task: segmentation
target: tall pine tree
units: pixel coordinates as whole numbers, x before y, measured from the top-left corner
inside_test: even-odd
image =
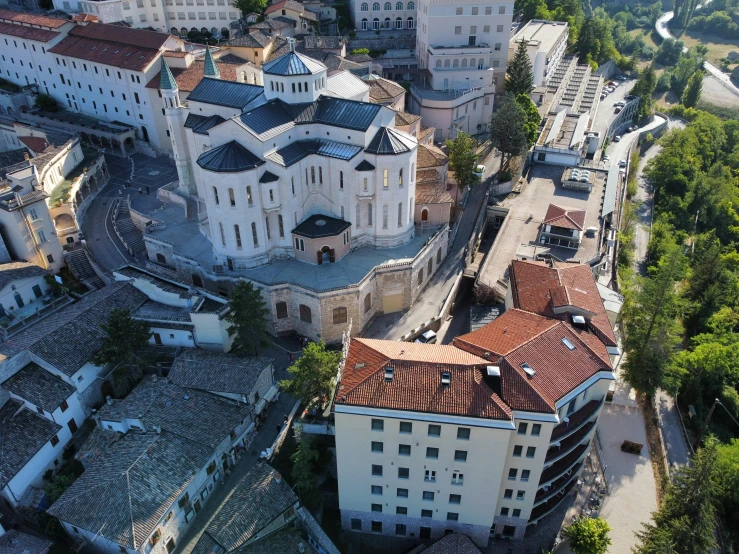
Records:
[[[506,79],[506,91],[511,93],[514,97],[523,94],[529,95],[533,86],[533,69],[528,54],[526,41],[521,40],[519,44],[514,56],[509,63]]]
[[[259,348],[268,345],[267,320],[270,312],[265,304],[260,290],[254,287],[251,282],[241,280],[231,292],[229,303],[230,312],[225,317],[232,325],[235,335],[232,347],[233,351],[243,356],[259,355]]]
[[[700,98],[702,92],[703,74],[702,69],[694,72],[692,76],[688,79],[687,85],[683,93],[681,100],[683,105],[687,108],[694,108],[697,104]]]
[[[526,124],[526,115],[515,99],[510,93],[506,93],[497,111],[493,113],[490,123],[490,133],[492,146],[501,153],[501,170],[505,170],[512,157],[520,155],[528,149],[528,139],[525,128]]]

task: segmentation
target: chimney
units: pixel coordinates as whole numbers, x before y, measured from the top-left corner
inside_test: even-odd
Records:
[[[113,404],[113,400],[111,396],[107,396],[106,399],[106,403],[110,406],[114,405]]]
[[[276,483],[280,484],[282,481],[281,473],[277,472],[274,475],[274,479]]]
[[[26,150],[23,154],[24,156],[24,160],[27,161],[30,159],[29,156],[28,152]]]
[[[501,395],[502,388],[501,383],[501,374],[499,366],[487,366],[485,369],[483,374],[485,383],[493,390],[496,394]]]

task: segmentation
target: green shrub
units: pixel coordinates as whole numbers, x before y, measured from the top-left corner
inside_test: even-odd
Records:
[[[51,96],[47,94],[38,94],[35,100],[35,107],[39,108],[45,111],[51,112],[55,112],[59,111],[59,107],[57,101]]]
[[[507,171],[501,171],[499,175],[499,182],[502,182],[501,183],[510,181],[512,178],[511,173]]]

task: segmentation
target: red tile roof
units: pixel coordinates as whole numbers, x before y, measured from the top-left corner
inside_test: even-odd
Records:
[[[544,224],[546,224],[562,228],[570,229],[583,230],[586,212],[583,210],[575,210],[564,208],[550,203],[544,219]]]
[[[37,155],[41,153],[48,147],[48,143],[45,138],[41,137],[35,137],[25,136],[23,137],[19,137],[19,140],[25,144]]]
[[[443,183],[441,181],[437,174],[436,182],[426,182],[422,183],[417,181],[416,188],[416,194],[415,205],[419,207],[424,204],[442,204],[446,203],[451,204],[453,203],[453,199]],[[436,174],[436,170],[429,170],[432,171]]]
[[[288,9],[301,13],[304,11],[304,6],[300,3],[293,0],[282,0],[271,5],[266,8],[264,12],[265,15],[272,13],[283,8]]]
[[[511,412],[496,393],[483,381],[482,372],[487,364],[485,360],[450,345],[433,345],[354,338],[351,343],[342,378],[335,399],[336,405],[354,405],[386,409],[405,410],[493,419],[511,420]],[[441,386],[441,372],[448,372],[451,376],[451,386]],[[395,372],[391,381],[385,381],[385,367],[392,367]]]
[[[135,71],[143,71],[158,57],[160,49],[171,36],[163,33],[95,23],[73,28],[65,38],[52,48],[50,52],[88,61]]]
[[[204,62],[199,60],[194,62],[187,68],[170,68],[173,74],[178,87],[180,91],[191,92],[199,84],[203,77]],[[237,81],[237,75],[236,68],[248,62],[232,55],[228,55],[216,60],[220,75],[221,80],[228,81]],[[160,74],[159,72],[147,83],[147,88],[159,89]]]
[[[90,14],[84,13],[80,13],[72,16],[71,20],[77,22],[85,23],[86,22],[98,22],[99,20],[98,16]]]
[[[617,346],[617,342],[590,267],[586,264],[556,264],[552,267],[543,262],[515,260],[510,265],[510,284],[514,307],[551,318],[566,319],[569,315],[565,313],[555,314],[554,309],[566,309],[569,305],[579,313],[583,312],[592,329],[607,346]]]
[[[14,24],[12,23],[0,22],[0,34],[41,42],[48,42],[59,35],[59,32]]]
[[[442,166],[448,163],[448,158],[441,150],[434,146],[430,145],[425,145],[419,144],[417,150],[417,166],[419,170],[421,169],[432,168]]]
[[[39,15],[18,12],[5,9],[0,9],[0,20],[13,22],[19,24],[46,27],[52,29],[57,29],[70,21],[67,19],[55,18]]]

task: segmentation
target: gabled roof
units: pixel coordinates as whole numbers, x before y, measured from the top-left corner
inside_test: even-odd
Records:
[[[421,116],[404,112],[396,112],[395,117],[395,123],[396,127],[401,126],[409,126],[417,121],[421,119]]]
[[[200,155],[197,160],[197,164],[204,169],[219,173],[231,173],[244,171],[253,169],[265,163],[265,161],[255,155],[237,141],[233,140],[229,142],[205,152]]]
[[[127,548],[138,550],[153,532],[161,519],[182,494],[199,471],[207,465],[213,453],[212,448],[165,431],[160,433],[130,431],[104,451],[47,511],[62,521],[101,536]]]
[[[178,88],[182,92],[189,92],[194,90],[205,76],[205,62],[202,60],[195,60],[186,68],[169,68]],[[248,62],[247,61],[231,54],[222,56],[217,60],[220,79],[224,81],[237,82],[237,69]],[[147,84],[147,88],[161,88],[161,71],[151,79]],[[173,52],[165,52],[164,58],[170,57]]]
[[[190,113],[187,118],[184,125],[185,128],[191,128],[195,134],[207,134],[208,130],[224,122],[224,118],[218,115],[215,115],[208,117]]]
[[[434,146],[419,144],[417,151],[417,169],[424,169],[438,167],[446,165],[448,162],[448,158],[441,150]]]
[[[4,21],[13,22],[18,27],[22,26],[43,27],[52,29],[56,29],[68,23],[70,19],[62,18],[58,18],[21,12],[5,9],[0,9],[0,20]]]
[[[511,411],[483,380],[482,373],[488,361],[450,345],[434,345],[358,338],[354,338],[351,342],[341,382],[336,392],[335,406],[350,405],[399,410],[404,410],[491,419],[511,420]],[[452,386],[442,386],[441,381],[441,372],[449,372]],[[385,378],[385,367],[393,367],[393,377],[388,382]]]
[[[567,319],[568,314],[555,314],[554,309],[569,306],[592,315],[587,318],[592,329],[607,346],[617,346],[617,342],[590,266],[586,264],[555,264],[551,266],[544,262],[515,260],[510,265],[510,286],[515,307],[551,318]]]
[[[60,33],[55,31],[24,26],[16,24],[4,22],[0,22],[0,35],[14,36],[19,38],[41,42],[48,42],[59,35]]]
[[[15,281],[31,278],[44,276],[48,273],[37,265],[26,262],[9,262],[0,264],[0,290]]]
[[[211,352],[197,348],[186,350],[175,359],[168,375],[168,379],[179,386],[214,392],[239,394],[247,396],[251,393],[263,371],[269,368],[274,360],[266,357],[242,357],[230,354]]]
[[[415,139],[403,132],[387,127],[381,127],[374,136],[365,150],[366,152],[379,155],[394,155],[409,152],[417,146]]]
[[[23,402],[13,399],[8,399],[4,405],[0,405],[0,491],[14,478],[39,451],[62,427],[24,406]]]
[[[31,136],[23,136],[17,138],[30,149],[36,155],[43,153],[49,145],[49,144],[45,138],[41,136],[37,137]]]
[[[442,183],[437,174],[437,178],[435,182],[421,183],[417,180],[416,189],[416,195],[415,204],[419,207],[424,204],[436,204],[453,203],[453,198],[447,190],[445,185]],[[436,173],[433,169],[428,171],[433,171]]]
[[[286,54],[265,64],[262,69],[264,73],[269,75],[286,76],[311,75],[326,70],[326,66],[314,59],[293,51],[291,51]]]
[[[4,554],[42,554],[48,551],[52,545],[53,541],[24,533],[10,528],[4,535],[0,536],[0,551]]]
[[[269,14],[282,9],[288,9],[299,12],[303,12],[304,8],[303,4],[294,0],[282,0],[267,7],[264,12],[265,15]]]
[[[198,102],[240,109],[243,110],[251,103],[256,101],[259,97],[263,97],[264,88],[256,85],[209,78],[203,78],[192,91],[188,97],[188,102]]]
[[[26,400],[32,404],[45,410],[50,413],[54,412],[61,404],[76,392],[76,388],[34,363],[30,362],[11,377],[2,383],[2,388],[13,394]]]
[[[368,171],[374,171],[375,167],[375,166],[366,160],[362,160],[355,168],[356,171],[361,171],[359,172]]]
[[[235,486],[226,501],[217,511],[204,532],[228,552],[239,548],[260,533],[263,529],[297,502],[298,498],[289,486],[272,467],[265,463],[254,465]]]
[[[255,31],[251,31],[245,34],[240,37],[231,39],[227,42],[227,46],[257,48],[263,48],[272,42],[273,38],[256,29]]]
[[[276,175],[266,170],[262,175],[259,180],[260,183],[265,183],[274,182],[279,180],[279,176]]]
[[[405,93],[405,88],[394,82],[373,74],[364,79],[366,83],[370,86],[370,98],[374,101],[380,103],[394,101],[396,97]]]
[[[583,210],[576,210],[564,208],[550,203],[545,216],[543,223],[547,225],[563,228],[582,231],[583,229],[586,212]]]
[[[296,141],[288,145],[265,156],[268,159],[287,168],[309,155],[314,154],[337,159],[348,160],[352,158],[362,151],[362,146],[349,144],[323,139]]]

